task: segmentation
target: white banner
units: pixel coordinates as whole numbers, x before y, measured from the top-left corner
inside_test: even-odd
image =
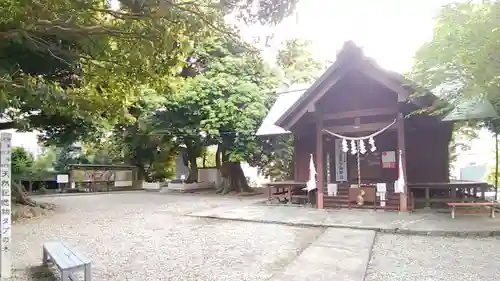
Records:
[[[12,134],[3,132],[0,135],[0,218],[1,222],[0,227],[0,235],[1,233],[0,246],[1,255],[0,262],[0,274],[2,279],[9,278],[11,277],[11,205],[11,144]]]
[[[335,159],[336,181],[339,182],[346,182],[347,180],[347,153],[343,152],[342,149],[342,140],[340,139],[335,139]]]

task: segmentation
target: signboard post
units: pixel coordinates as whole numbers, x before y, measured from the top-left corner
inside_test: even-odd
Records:
[[[69,175],[67,174],[58,174],[56,177],[56,181],[61,192],[63,192],[63,188],[62,187],[67,185],[69,182]]]
[[[0,219],[1,223],[0,228],[0,252],[1,250],[0,259],[0,275],[3,280],[11,277],[11,262],[12,264],[11,255],[11,144],[12,134],[3,132],[0,135]]]
[[[341,146],[342,139],[335,139],[335,160],[336,180],[338,182],[346,182],[347,180],[347,153],[342,151]]]

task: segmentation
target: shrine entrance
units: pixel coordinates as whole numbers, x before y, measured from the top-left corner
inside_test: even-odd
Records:
[[[325,207],[347,207],[385,209],[399,209],[399,195],[395,194],[394,183],[398,178],[396,161],[398,148],[397,143],[397,132],[395,125],[397,118],[385,126],[375,131],[361,131],[350,133],[339,134],[323,128],[323,135],[326,154],[325,168],[327,172],[326,181],[326,190],[324,198]]]

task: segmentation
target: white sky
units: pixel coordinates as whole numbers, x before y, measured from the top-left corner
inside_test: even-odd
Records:
[[[274,33],[274,39],[272,48],[266,48],[266,52],[272,53],[278,49],[282,41],[293,38],[301,38],[313,41],[313,53],[319,58],[334,61],[336,53],[345,41],[350,40],[363,47],[366,54],[374,59],[383,67],[398,72],[405,72],[410,70],[414,53],[426,41],[431,39],[434,23],[433,19],[442,5],[451,1],[439,0],[332,0],[302,0],[299,5],[295,16],[291,17],[276,27],[250,27],[243,29],[243,34],[249,38],[260,35],[265,36]]]
[[[282,41],[293,38],[312,40],[313,53],[318,59],[334,61],[337,52],[345,41],[350,40],[363,47],[366,54],[374,59],[383,67],[403,74],[411,69],[413,55],[424,42],[431,39],[434,23],[434,18],[442,5],[452,1],[446,0],[307,0],[302,0],[299,4],[295,15],[287,19],[278,26],[270,27],[256,26],[241,28],[243,36],[249,40],[257,35],[263,38],[268,35],[275,34],[270,48],[265,48],[264,52],[267,57],[272,58]],[[23,146],[36,152],[36,137],[32,134],[15,135],[13,139],[14,145]],[[481,158],[489,157],[493,144],[488,134],[483,134],[479,145],[474,145],[480,152]]]

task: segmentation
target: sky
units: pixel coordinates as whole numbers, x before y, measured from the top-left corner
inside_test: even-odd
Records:
[[[352,40],[364,49],[365,54],[375,59],[381,67],[401,73],[411,70],[413,55],[423,43],[431,39],[436,16],[441,6],[452,1],[445,0],[313,0],[301,0],[294,15],[286,19],[277,26],[262,26],[240,27],[243,37],[250,41],[255,37],[259,36],[263,39],[260,44],[266,57],[272,59],[284,40],[295,38],[300,38],[312,41],[312,50],[315,57],[322,60],[334,61],[337,52],[346,40]],[[23,146],[33,151],[37,151],[35,134],[26,134],[20,135],[14,134],[13,139],[14,145]],[[489,134],[483,133],[478,145],[473,146],[478,149],[480,157],[488,157],[493,145]],[[263,47],[264,37],[274,35],[269,47]]]
[[[314,55],[318,58],[334,61],[336,53],[345,41],[352,40],[358,45],[364,48],[365,53],[376,60],[383,67],[401,73],[411,70],[413,55],[424,42],[431,39],[434,25],[434,18],[442,5],[450,2],[442,0],[353,0],[349,1],[341,0],[302,0],[299,4],[295,14],[276,27],[261,27],[257,26],[242,28],[246,37],[274,35],[271,47],[264,50],[269,54],[275,53],[280,46],[282,41],[293,38],[300,38],[312,41]]]

